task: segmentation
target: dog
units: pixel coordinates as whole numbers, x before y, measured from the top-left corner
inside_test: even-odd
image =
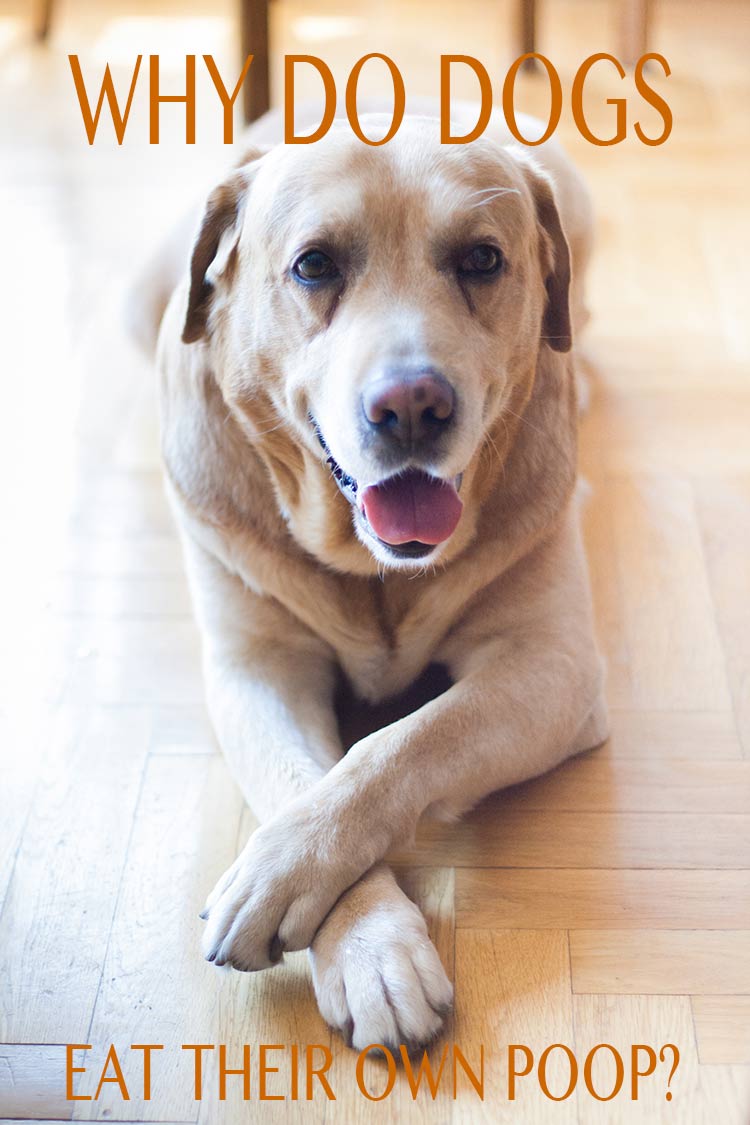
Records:
[[[324,1019],[358,1049],[374,1042],[420,1049],[438,1034],[453,992],[420,912],[400,888],[384,858],[392,847],[412,838],[421,816],[456,818],[490,792],[532,778],[606,739],[607,719],[576,496],[577,396],[571,337],[584,320],[583,279],[591,241],[591,209],[582,179],[556,142],[533,149],[513,145],[497,115],[481,138],[467,145],[440,145],[437,119],[413,113],[386,146],[366,146],[339,120],[315,145],[283,146],[279,118],[263,120],[248,132],[248,150],[208,199],[185,272],[162,315],[161,296],[172,284],[171,266],[149,284],[154,324],[161,319],[158,348],[163,458],[202,638],[208,706],[220,745],[260,826],[207,899],[203,945],[207,961],[245,971],[268,969],[288,951],[309,948],[316,999]],[[398,696],[434,665],[445,669],[447,689],[343,751],[335,705],[339,680],[367,706]],[[368,136],[388,126],[376,115],[360,119]]]

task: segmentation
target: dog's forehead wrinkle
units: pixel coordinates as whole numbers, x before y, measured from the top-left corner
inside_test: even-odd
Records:
[[[520,233],[532,212],[519,162],[496,144],[482,139],[468,146],[446,146],[439,143],[439,124],[431,117],[408,120],[387,146],[367,147],[337,121],[327,137],[304,151],[286,148],[274,161],[269,161],[256,180],[261,223],[271,244],[291,250],[291,245],[326,237],[334,247],[350,245],[362,250],[411,251],[412,258],[449,239],[452,228],[461,226],[469,238],[472,224],[502,223],[497,235],[507,241]],[[362,124],[369,136],[388,118],[381,114],[362,114]]]
[[[403,152],[395,170],[396,192],[405,220],[414,231],[429,230],[433,239],[444,240],[457,225],[468,230],[474,225],[485,223],[490,229],[499,222],[501,235],[514,239],[533,218],[533,210],[522,172],[515,161],[506,158],[499,146],[465,157],[456,152],[455,145]],[[373,198],[392,216],[394,212],[394,200],[388,198],[384,187],[374,182],[372,189]]]

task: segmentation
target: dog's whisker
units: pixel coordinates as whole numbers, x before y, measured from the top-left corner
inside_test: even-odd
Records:
[[[279,429],[284,427],[286,423],[283,418],[280,418],[278,412],[274,410],[275,419],[278,419],[275,425],[266,430],[254,431],[253,434],[254,437],[262,437],[272,433]],[[227,425],[233,417],[232,408],[228,408],[224,417],[223,425]],[[270,419],[261,421],[260,425],[266,425]]]
[[[554,445],[558,452],[564,455],[565,451],[561,445],[557,442],[552,433],[543,431],[521,415],[507,408],[506,413],[515,418],[534,432],[542,436],[547,441]]]
[[[489,456],[491,469],[493,454],[504,474],[505,468],[504,463],[496,443],[492,436],[489,432],[485,437],[485,442],[481,451]],[[500,420],[504,426],[507,434],[507,424],[501,415]]]
[[[509,194],[521,194],[515,189],[500,189],[488,195],[483,199],[479,200],[471,205],[471,209],[475,209],[479,207],[483,206]]]
[[[493,193],[497,195],[512,194],[520,194],[519,189],[515,189],[498,185],[478,189],[468,194],[467,198],[472,198],[475,196],[489,193]]]
[[[254,434],[255,437],[260,437],[265,436],[274,432],[284,427],[285,423],[282,421],[276,425],[266,430],[260,431],[256,431]]]

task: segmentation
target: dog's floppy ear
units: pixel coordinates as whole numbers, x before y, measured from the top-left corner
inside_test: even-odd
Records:
[[[525,170],[534,200],[538,224],[540,229],[542,264],[544,271],[547,300],[542,327],[542,337],[555,351],[566,352],[571,349],[572,337],[569,304],[569,293],[571,274],[570,254],[567,240],[562,227],[551,181],[546,174],[527,164]]]
[[[207,272],[216,259],[222,239],[227,236],[232,242],[223,261],[227,262],[238,240],[245,195],[252,178],[251,169],[246,166],[251,165],[263,154],[263,150],[253,149],[243,155],[243,164],[212,192],[208,199],[199,230],[193,247],[190,264],[190,283],[188,303],[182,335],[183,343],[192,343],[205,336],[214,288],[214,283],[207,278]]]

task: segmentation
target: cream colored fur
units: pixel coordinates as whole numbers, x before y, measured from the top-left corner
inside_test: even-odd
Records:
[[[528,153],[505,145],[499,121],[475,145],[440,148],[435,120],[415,115],[384,148],[365,148],[341,123],[312,147],[271,145],[278,119],[262,122],[249,135],[246,158],[213,195],[193,252],[192,273],[181,280],[164,316],[159,343],[164,458],[203,639],[208,702],[218,738],[245,797],[262,824],[207,900],[204,951],[216,963],[252,971],[269,967],[286,951],[310,947],[316,995],[324,1018],[360,1048],[370,1043],[422,1045],[437,1033],[453,993],[420,913],[402,892],[384,858],[391,847],[412,837],[423,813],[457,816],[491,791],[539,774],[606,737],[606,718],[575,493],[577,408],[573,367],[565,339],[569,299],[575,323],[583,318],[582,284],[590,237],[590,210],[583,185],[560,149],[550,144]],[[333,480],[308,416],[314,414],[337,461],[362,482],[384,475],[376,455],[357,439],[358,396],[372,366],[403,357],[429,362],[449,374],[463,407],[448,450],[429,469],[446,477],[463,472],[461,521],[426,566],[392,559],[368,536]],[[433,662],[447,666],[454,686],[414,712],[343,750],[332,707],[340,673],[360,697],[375,703],[407,688]],[[510,264],[506,275],[467,301],[434,262],[434,250],[456,231],[495,233]],[[289,263],[300,247],[322,236],[355,240],[367,263],[333,303],[311,294],[289,277]],[[163,261],[149,283],[151,322],[157,321],[173,268]],[[558,212],[572,253],[572,286],[568,288],[568,251]]]

